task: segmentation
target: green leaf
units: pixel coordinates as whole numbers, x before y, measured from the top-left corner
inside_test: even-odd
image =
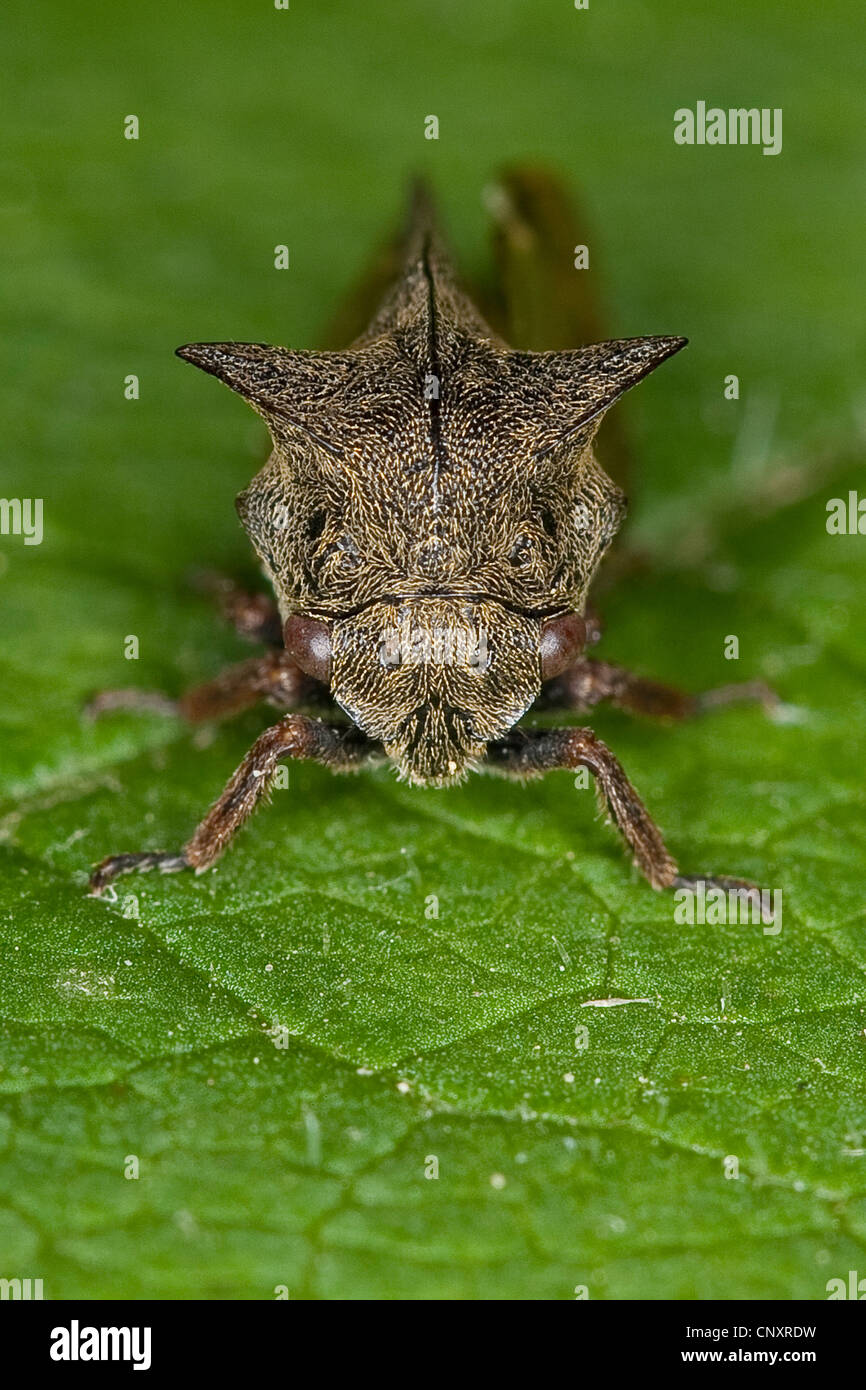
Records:
[[[496,12],[449,3],[210,8],[69,5],[38,13],[20,0],[7,6],[11,194],[2,225],[11,264],[0,377],[7,461],[4,495],[45,498],[44,543],[0,536],[2,651],[0,1275],[44,1278],[46,1297],[270,1298],[284,1285],[292,1298],[573,1298],[581,1285],[595,1298],[825,1298],[827,1280],[865,1266],[866,1168],[863,857],[864,597],[862,537],[827,535],[825,501],[862,485],[861,249],[850,214],[863,192],[851,134],[865,119],[848,4],[826,5],[820,20],[772,0],[736,30],[730,17],[668,3],[576,11],[501,0]],[[591,794],[562,774],[525,788],[482,778],[451,792],[407,790],[384,771],[343,779],[299,765],[212,874],[122,880],[114,904],[85,897],[88,865],[110,851],[179,846],[267,719],[265,711],[203,736],[156,717],[83,723],[80,705],[95,688],[128,683],[177,692],[249,653],[183,581],[195,564],[242,572],[250,561],[231,503],[263,458],[264,430],[243,405],[172,357],[179,342],[234,338],[309,347],[402,200],[408,170],[429,169],[466,268],[483,269],[482,187],[502,161],[531,154],[561,167],[591,213],[613,334],[685,332],[693,344],[625,406],[640,466],[629,539],[651,562],[606,596],[603,656],[694,690],[762,675],[783,695],[785,720],[744,707],[669,729],[600,710],[594,725],[622,759],[686,871],[739,873],[783,894],[782,926],[677,924],[672,900],[636,880]],[[673,146],[673,110],[696,99],[785,108],[784,153]],[[426,112],[440,115],[440,142],[423,141]],[[140,116],[139,142],[121,138],[126,113]],[[291,246],[291,269],[273,270],[277,243]],[[126,374],[140,376],[141,400],[123,399]],[[723,399],[726,374],[740,376],[741,400]],[[123,660],[126,635],[139,636],[140,660]],[[739,637],[739,661],[724,660],[725,636]]]

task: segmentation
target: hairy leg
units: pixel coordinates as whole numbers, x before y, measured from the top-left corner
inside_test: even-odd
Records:
[[[87,703],[84,713],[91,718],[97,718],[106,713],[119,710],[159,713],[180,716],[194,724],[229,717],[263,701],[279,709],[289,709],[314,700],[323,692],[321,685],[304,674],[284,652],[274,651],[227,668],[211,681],[193,688],[176,700],[160,692],[132,688],[100,691]]]
[[[116,878],[124,874],[157,868],[164,873],[190,868],[199,873],[210,867],[218,858],[267,793],[278,764],[285,759],[314,760],[336,771],[349,771],[370,759],[376,748],[353,728],[342,730],[299,714],[290,714],[266,731],[258,738],[188,842],[181,850],[167,853],[141,852],[109,856],[96,866],[90,878],[90,893],[98,896]]]
[[[600,802],[616,825],[630,849],[636,865],[654,889],[683,888],[693,891],[699,882],[728,891],[732,890],[760,904],[759,889],[739,878],[680,875],[675,861],[666,848],[662,835],[618,761],[605,744],[588,728],[561,728],[547,731],[514,730],[506,739],[488,745],[488,761],[491,768],[519,778],[537,777],[554,770],[576,770],[584,766],[595,778]]]
[[[640,677],[617,665],[583,657],[544,686],[542,693],[543,707],[585,711],[604,701],[635,714],[659,718],[682,719],[733,703],[758,701],[767,709],[779,703],[774,693],[763,681],[753,681],[727,685],[695,695]]]
[[[492,768],[520,778],[537,777],[554,770],[576,770],[585,766],[595,778],[600,801],[609,813],[632,851],[634,862],[653,887],[659,889],[672,886],[677,876],[677,866],[665,845],[660,831],[654,823],[618,761],[603,742],[588,728],[564,728],[544,731],[517,730],[504,739],[488,745],[487,759]]]

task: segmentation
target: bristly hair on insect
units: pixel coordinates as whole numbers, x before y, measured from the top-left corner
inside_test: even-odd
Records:
[[[274,446],[266,464],[237,500],[238,512],[276,597],[246,595],[224,580],[211,582],[225,610],[245,636],[268,643],[268,650],[175,701],[152,692],[106,691],[93,699],[90,712],[143,707],[181,713],[193,722],[223,717],[262,701],[289,712],[260,736],[186,845],[178,851],[121,853],[103,860],[90,877],[96,895],[130,871],[208,869],[263,798],[282,759],[312,758],[338,772],[386,760],[412,785],[445,787],[480,769],[527,779],[557,769],[588,769],[638,868],[655,889],[709,882],[751,895],[757,891],[743,880],[680,874],[657,828],[612,752],[587,727],[531,728],[518,722],[535,706],[586,711],[605,699],[633,712],[678,718],[733,699],[769,697],[759,682],[691,697],[585,655],[600,630],[586,603],[594,575],[625,514],[625,497],[598,463],[592,444],[605,413],[626,391],[686,345],[682,336],[633,337],[561,351],[515,351],[488,325],[458,283],[426,190],[419,186],[413,196],[400,273],[366,330],[343,351],[297,351],[260,344],[198,343],[178,348],[178,356],[226,382],[265,419]]]

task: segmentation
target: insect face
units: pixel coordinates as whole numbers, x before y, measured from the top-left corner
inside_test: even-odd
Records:
[[[381,742],[401,777],[412,783],[442,786],[458,781],[483,757],[486,743],[505,734],[536,699],[541,687],[540,620],[513,612],[493,600],[470,601],[452,597],[426,597],[393,603],[375,603],[359,614],[335,622],[331,629],[332,657],[331,694],[366,735]]]

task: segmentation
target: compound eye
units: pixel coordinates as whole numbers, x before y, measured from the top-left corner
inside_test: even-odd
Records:
[[[288,618],[284,626],[284,642],[287,653],[308,676],[325,683],[329,683],[331,668],[331,645],[328,625],[318,620],[295,615]]]
[[[558,675],[572,663],[584,648],[586,637],[586,627],[583,618],[576,614],[569,614],[545,623],[541,630],[540,647],[542,680],[548,680]]]

